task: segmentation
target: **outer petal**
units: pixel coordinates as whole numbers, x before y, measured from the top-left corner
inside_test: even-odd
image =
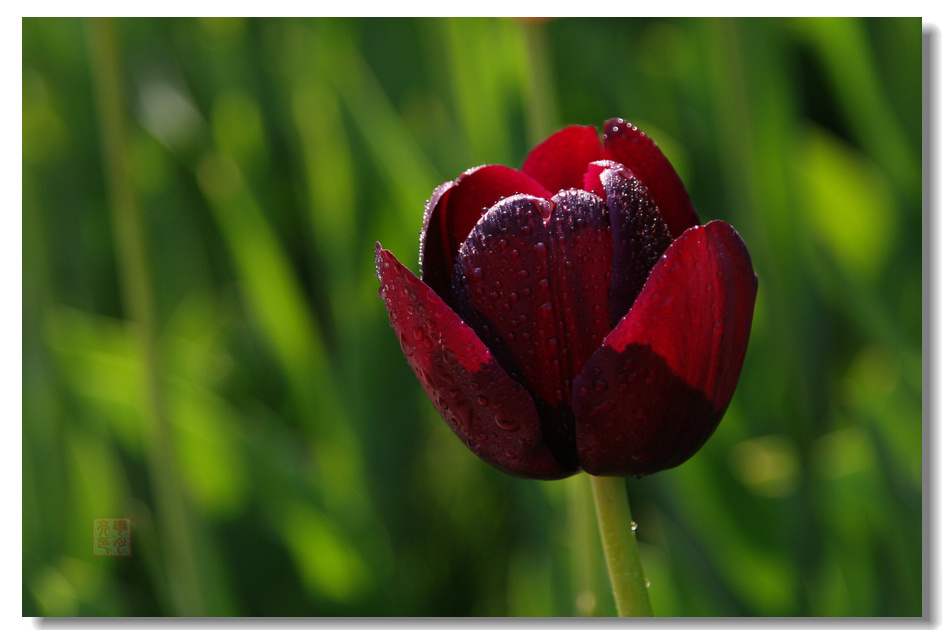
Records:
[[[544,443],[537,413],[531,396],[520,384],[510,378],[477,336],[434,292],[377,243],[376,248],[376,265],[383,298],[406,358],[436,408],[457,436],[477,455],[501,470],[521,477],[551,479],[566,477],[576,471],[561,467]]]
[[[698,217],[685,188],[675,170],[654,141],[635,127],[622,119],[611,119],[606,122],[605,126],[603,155],[605,159],[613,160],[626,166],[639,178],[649,191],[672,235],[675,239],[687,229],[700,223]]]
[[[724,222],[718,221],[690,229],[674,242],[654,269],[631,310],[608,336],[577,377],[574,386],[577,449],[583,469],[595,475],[644,475],[678,465],[695,453],[716,428],[729,403],[738,380],[749,337],[758,282],[747,250],[736,231]]]
[[[452,271],[458,248],[485,211],[503,198],[520,193],[549,198],[552,194],[531,177],[519,171],[501,165],[487,165],[468,170],[453,182],[448,182],[436,188],[426,206],[424,222],[420,237],[420,267],[422,271],[422,278],[437,294],[450,303]]]
[[[601,146],[596,128],[589,126],[569,126],[553,134],[533,149],[524,162],[521,170],[534,178],[549,190],[554,192],[574,188],[582,188],[584,174],[589,163],[601,159]]]
[[[562,463],[577,461],[571,409],[572,380],[611,330],[608,303],[612,250],[609,222],[601,198],[581,190],[569,190],[554,196],[552,202],[519,194],[498,203],[479,221],[459,251],[455,269],[454,308],[473,327],[509,373],[533,394],[542,423],[544,439]]]

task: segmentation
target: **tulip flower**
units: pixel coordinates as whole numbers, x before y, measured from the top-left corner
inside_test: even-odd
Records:
[[[619,118],[607,121],[601,143],[595,127],[570,125],[535,147],[518,170],[496,165],[479,166],[436,188],[426,206],[420,240],[420,280],[377,242],[376,265],[383,299],[405,356],[435,407],[462,442],[481,458],[505,472],[526,478],[559,479],[581,470],[601,476],[641,476],[677,466],[695,454],[715,430],[727,408],[737,384],[750,333],[757,283],[747,248],[736,231],[722,220],[701,225],[682,182],[665,156],[648,136]]]

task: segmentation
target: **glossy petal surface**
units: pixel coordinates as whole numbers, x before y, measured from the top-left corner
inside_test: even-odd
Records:
[[[572,190],[555,195],[551,201],[522,196],[514,197],[497,204],[474,228],[459,252],[455,280],[455,308],[477,332],[515,379],[525,384],[537,400],[547,437],[559,458],[573,457],[575,452],[570,414],[572,381],[611,328],[607,309],[611,263],[611,236],[603,204],[598,197],[584,191]]]
[[[607,475],[649,474],[680,464],[698,450],[715,429],[729,403],[738,380],[749,337],[757,285],[749,254],[738,234],[727,224],[716,220],[705,226],[692,228],[673,243],[654,269],[632,308],[586,364],[574,383],[574,406],[577,446],[581,464],[588,473]]]
[[[591,126],[569,126],[555,133],[533,149],[524,162],[521,170],[540,182],[543,186],[554,193],[558,191],[573,188],[582,189],[583,178],[589,163],[601,159],[602,153],[597,130]]]
[[[436,189],[428,203],[420,239],[420,263],[423,280],[445,300],[449,300],[451,288],[451,278],[455,257],[459,247],[486,210],[503,198],[520,193],[549,198],[551,193],[529,176],[517,170],[498,165],[487,165],[467,171],[454,181],[445,184]]]
[[[603,153],[604,158],[618,162],[629,168],[644,184],[658,208],[673,238],[678,238],[687,228],[700,224],[699,219],[682,182],[673,167],[653,140],[629,123],[621,119],[613,119],[606,122],[603,140],[604,144]]]
[[[672,241],[666,225],[643,184],[636,177],[626,178],[623,173],[616,170],[606,170],[601,176],[611,223],[613,246],[612,275],[610,302],[611,326],[615,326],[628,311],[643,288],[652,270]]]
[[[521,385],[509,377],[477,335],[424,283],[377,243],[376,265],[381,287],[380,291],[407,360],[436,408],[457,436],[478,456],[504,471],[518,476],[547,479],[563,478],[575,470],[561,467],[544,443],[538,416],[531,396]]]

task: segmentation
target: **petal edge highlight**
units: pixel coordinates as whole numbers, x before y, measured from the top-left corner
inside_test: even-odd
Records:
[[[666,223],[673,238],[677,238],[687,229],[700,223],[698,216],[690,200],[685,187],[670,162],[652,139],[633,125],[622,119],[611,119],[605,122],[603,157],[620,163],[627,167],[638,177],[648,190]]]
[[[544,443],[536,409],[531,395],[504,371],[478,337],[437,294],[377,243],[376,248],[376,267],[381,286],[380,291],[406,358],[433,404],[453,431],[471,451],[492,465],[514,476],[544,479],[559,479],[573,474],[575,470],[562,467]]]

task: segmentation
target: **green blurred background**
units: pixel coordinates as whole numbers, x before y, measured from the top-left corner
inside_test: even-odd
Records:
[[[423,205],[436,185],[479,163],[519,165],[530,147],[563,124],[601,124],[608,117],[625,117],[655,137],[681,174],[702,219],[732,222],[748,244],[761,282],[751,341],[738,391],[715,436],[693,459],[677,469],[627,482],[655,612],[660,615],[922,615],[921,301],[921,21],[917,19],[565,19],[546,21],[479,19],[242,20],[238,19],[23,19],[23,613],[27,615],[606,615],[614,613],[584,474],[558,483],[517,480],[493,470],[464,449],[436,413],[404,360],[377,291],[372,252],[377,239],[415,270]],[[93,518],[131,517],[133,557],[93,557]]]

